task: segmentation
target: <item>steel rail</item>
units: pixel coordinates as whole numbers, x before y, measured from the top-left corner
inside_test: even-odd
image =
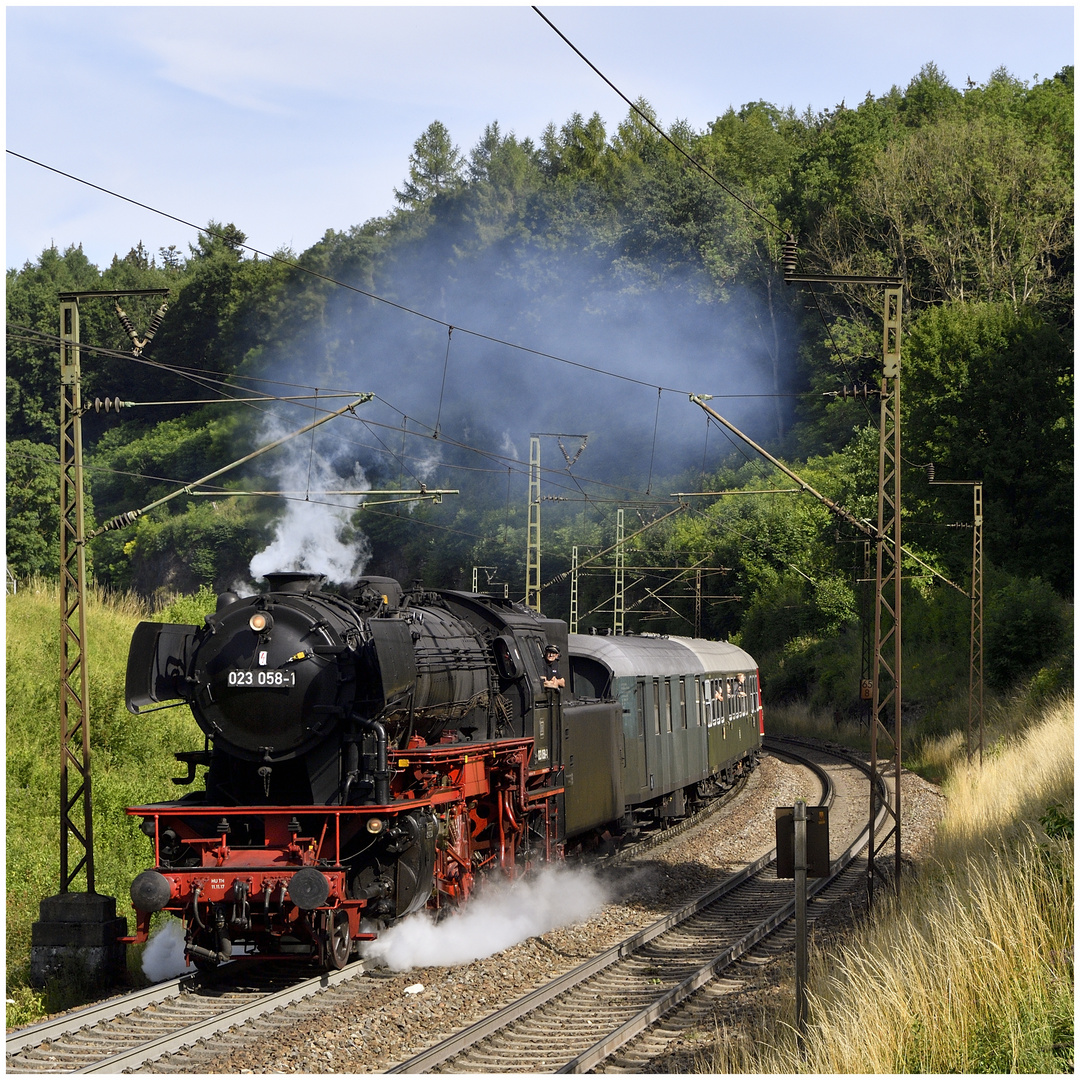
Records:
[[[155,984],[140,991],[94,1004],[30,1026],[17,1029],[8,1033],[6,1039],[6,1052],[8,1056],[110,1019],[116,1015],[116,1007],[121,1001],[130,1011],[159,1004],[180,995],[186,982],[189,986],[198,976],[186,975],[169,981]]]
[[[593,977],[718,901],[758,874],[775,859],[776,852],[774,848],[693,901],[584,963],[561,975],[500,1010],[386,1071],[390,1073],[422,1073],[443,1063]],[[780,749],[773,740],[772,752],[813,770],[822,784],[825,805],[831,805],[835,797],[835,788],[831,778],[821,766]],[[638,1032],[625,1033],[630,1021],[600,1042],[611,1046],[592,1062],[600,1061]],[[666,1005],[663,1011],[667,1011],[693,991],[689,990]],[[665,1002],[686,984],[681,984],[660,1000]],[[595,1045],[574,1059],[592,1054]],[[737,954],[741,955],[755,942],[751,942]],[[618,1035],[621,1039],[617,1044],[610,1041]],[[577,1071],[565,1066],[560,1071]]]
[[[138,1023],[137,1012],[167,1001],[177,1003],[186,982],[190,985],[196,984],[196,976],[187,976],[9,1034],[7,1044],[8,1060],[5,1071],[9,1073],[117,1073],[135,1069],[166,1054],[173,1053],[235,1026],[293,1004],[364,974],[363,962],[355,962],[340,971],[326,972],[276,991],[251,994],[248,1000],[191,1023],[177,1026],[175,1030],[74,1068],[65,1068],[59,1063],[53,1065],[11,1061],[11,1055],[80,1034],[91,1040],[99,1028],[102,1038],[116,1043],[127,1036],[115,1025],[118,1019],[131,1018],[133,1025]],[[92,1051],[77,1046],[66,1049],[61,1041],[56,1048],[62,1056],[89,1055]],[[190,1004],[193,1009],[213,999],[192,998]]]
[[[226,1012],[171,1036],[166,1036],[136,1050],[114,1055],[93,1066],[77,1070],[81,1073],[115,1073],[130,1069],[168,1053],[173,1053],[208,1036],[296,1003],[332,987],[364,974],[363,962],[356,962],[339,971],[326,972],[288,988]]]
[[[576,1056],[556,1072],[561,1073],[579,1073],[588,1071],[645,1030],[746,953],[755,945],[795,915],[796,904],[793,899],[753,930],[649,1006],[642,1010],[616,1030]],[[831,862],[829,876],[815,879],[807,889],[807,898],[815,896],[832,884],[853,861],[869,840],[869,822],[859,835],[839,857]],[[864,764],[850,755],[831,749],[823,751],[849,760],[869,776],[869,771]],[[888,811],[886,806],[879,807],[877,824],[880,825]],[[773,749],[777,755],[807,763],[779,749]],[[878,783],[885,783],[879,774]]]

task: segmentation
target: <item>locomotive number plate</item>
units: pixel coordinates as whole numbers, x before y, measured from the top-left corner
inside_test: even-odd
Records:
[[[227,679],[229,687],[276,688],[287,688],[295,686],[295,672],[270,669],[246,670],[230,669],[227,674]]]

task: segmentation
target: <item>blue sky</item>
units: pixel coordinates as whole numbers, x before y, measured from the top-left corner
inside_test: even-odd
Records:
[[[211,219],[237,224],[262,251],[305,250],[329,229],[343,230],[390,211],[406,175],[411,146],[432,120],[441,120],[466,154],[490,122],[536,142],[549,121],[561,126],[573,112],[600,113],[611,132],[628,108],[528,6],[412,7],[171,6],[32,6],[6,7],[6,149],[200,226]],[[954,86],[983,81],[1000,65],[1025,82],[1048,77],[1073,60],[1074,6],[542,6],[547,17],[631,99],[647,98],[665,126],[680,118],[699,131],[729,107],[760,99],[815,111],[905,86],[925,63],[934,61]],[[173,244],[185,255],[194,230],[7,154],[6,267],[19,267],[50,245],[79,244],[100,267],[141,241],[151,253]]]

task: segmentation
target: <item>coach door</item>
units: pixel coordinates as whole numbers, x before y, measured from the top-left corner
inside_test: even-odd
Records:
[[[647,796],[648,790],[646,719],[646,698],[643,681],[639,680],[634,682],[619,680],[623,683],[618,696],[622,709],[624,740],[625,766],[624,786],[626,798],[632,802]]]
[[[727,766],[731,757],[728,735],[728,725],[726,716],[727,698],[726,679],[720,675],[702,681],[702,709],[706,718],[709,764],[710,772],[714,773]]]
[[[650,747],[653,753],[648,763],[653,792],[668,792],[675,786],[676,766],[674,749],[673,720],[671,706],[671,684],[668,678],[653,677],[652,681],[653,740]]]

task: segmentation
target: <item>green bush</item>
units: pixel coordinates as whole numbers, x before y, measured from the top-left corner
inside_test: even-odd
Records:
[[[1067,624],[1061,601],[1049,584],[1037,577],[1029,579],[1010,579],[986,597],[984,631],[984,673],[987,683],[994,688],[1003,689],[1013,685],[1035,672],[1063,648]]]
[[[217,595],[209,585],[202,585],[194,595],[178,595],[169,602],[154,616],[155,621],[202,626],[206,615],[210,614],[215,610]]]
[[[812,585],[796,575],[786,575],[777,578],[770,584],[763,584],[748,608],[740,633],[740,640],[745,648],[754,655],[761,655],[777,649],[787,650],[795,640],[805,637],[827,637],[836,635],[856,617],[855,603],[851,588],[840,579],[825,576]]]

